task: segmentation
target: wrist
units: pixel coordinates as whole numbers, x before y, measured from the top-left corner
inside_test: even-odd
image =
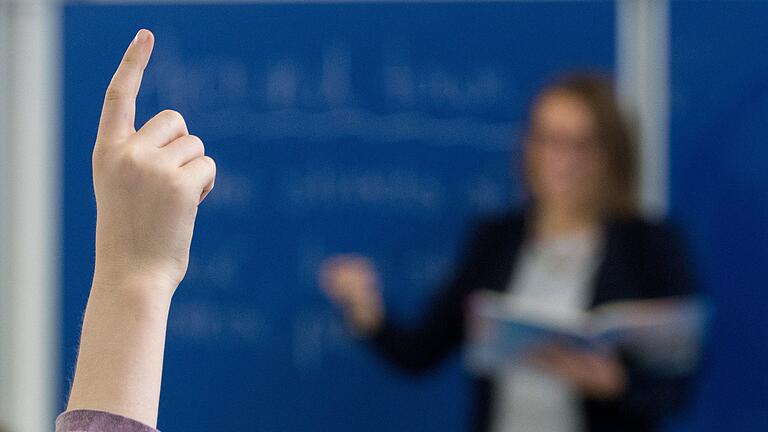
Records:
[[[160,290],[172,294],[180,283],[186,272],[186,262],[182,262],[166,255],[136,247],[130,247],[131,240],[116,238],[107,234],[97,228],[96,243],[96,251],[94,275],[94,281],[106,285],[153,286]]]
[[[370,307],[368,308],[356,309],[346,318],[352,323],[352,327],[362,336],[369,336],[378,332],[382,325],[384,320],[384,315],[382,309],[379,307]]]
[[[101,268],[97,265],[94,275],[91,291],[91,296],[112,298],[127,306],[139,308],[158,308],[165,311],[170,305],[171,300],[177,286],[175,282],[166,277],[148,272],[141,273],[133,272],[115,271],[111,269]]]

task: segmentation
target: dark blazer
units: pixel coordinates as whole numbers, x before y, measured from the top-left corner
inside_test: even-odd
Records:
[[[407,371],[417,372],[427,370],[461,347],[465,331],[464,309],[466,296],[476,289],[506,290],[515,269],[516,258],[527,233],[525,216],[521,211],[481,222],[474,228],[464,255],[454,275],[431,305],[419,327],[405,329],[388,320],[371,339],[376,348],[395,365]],[[668,226],[651,223],[638,219],[605,222],[606,240],[603,259],[594,278],[591,307],[615,300],[640,299],[693,294],[694,284],[681,243],[676,235]],[[680,408],[688,396],[692,377],[663,378],[646,374],[636,367],[629,356],[620,355],[629,373],[628,387],[622,396],[614,400],[600,400],[582,399],[588,432],[648,432],[656,429],[661,419]],[[472,431],[489,432],[493,408],[494,382],[477,378],[474,384],[474,406]]]

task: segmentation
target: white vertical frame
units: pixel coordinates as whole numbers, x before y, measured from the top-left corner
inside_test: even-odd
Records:
[[[59,147],[60,128],[59,111],[59,10],[56,0],[4,0],[4,46],[6,103],[1,113],[4,117],[4,198],[8,205],[3,206],[4,231],[3,274],[3,344],[8,354],[3,357],[3,420],[11,431],[40,432],[52,430],[57,392],[58,339],[59,304],[58,300],[59,208]]]
[[[619,0],[617,4],[616,35],[617,84],[622,100],[638,122],[639,141],[640,199],[642,208],[647,215],[654,217],[664,217],[668,209],[669,72],[669,0]]]
[[[8,282],[7,278],[8,270],[9,242],[8,237],[9,233],[8,222],[9,216],[8,171],[9,145],[8,118],[10,105],[9,84],[9,62],[0,61],[0,389],[6,389],[8,384],[10,353],[8,344],[9,336],[9,323],[7,319],[10,308],[8,300]],[[0,0],[0,59],[9,59],[9,26],[10,18],[9,5],[7,0]],[[8,408],[10,395],[9,391],[0,390],[0,427],[5,424],[10,414]]]

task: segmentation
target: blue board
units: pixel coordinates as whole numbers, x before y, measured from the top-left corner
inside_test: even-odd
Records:
[[[419,379],[398,374],[345,330],[339,316],[320,293],[316,281],[316,268],[325,255],[356,250],[373,256],[384,274],[384,294],[388,311],[403,322],[413,322],[442,279],[448,276],[469,220],[480,214],[505,209],[520,199],[516,170],[520,121],[535,90],[559,70],[584,67],[613,70],[614,7],[612,3],[521,3],[430,3],[140,6],[99,6],[69,3],[64,14],[64,145],[63,304],[64,377],[71,377],[81,315],[87,296],[93,262],[94,201],[91,193],[90,154],[104,89],[125,45],[140,26],[154,29],[158,43],[139,97],[139,124],[161,109],[172,108],[184,113],[192,132],[202,137],[220,169],[215,190],[200,210],[191,256],[190,272],[175,296],[170,318],[160,420],[163,431],[462,431],[467,421],[469,388],[457,354],[440,369]]]
[[[680,431],[747,431],[768,430],[768,331],[768,293],[766,289],[765,270],[768,263],[768,169],[768,148],[765,131],[768,124],[768,58],[764,44],[768,37],[768,2],[672,2],[671,67],[671,208],[674,216],[688,231],[703,284],[716,307],[709,350],[706,357],[703,380],[691,418]]]

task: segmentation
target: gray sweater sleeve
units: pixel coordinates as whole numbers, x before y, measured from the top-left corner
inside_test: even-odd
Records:
[[[100,411],[82,410],[76,410],[63,413],[56,419],[56,432],[159,432],[151,427],[134,420],[118,415]]]

